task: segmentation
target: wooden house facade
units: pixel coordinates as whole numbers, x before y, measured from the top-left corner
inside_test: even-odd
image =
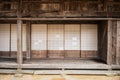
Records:
[[[85,69],[83,70],[92,69],[96,70],[103,69],[112,70],[116,69],[120,69],[120,13],[120,0],[4,0],[0,0],[0,68],[25,69]]]

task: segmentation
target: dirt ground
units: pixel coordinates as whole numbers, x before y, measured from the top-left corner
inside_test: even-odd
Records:
[[[110,76],[96,75],[64,75],[66,76],[58,75],[37,75],[23,74],[13,74],[15,75],[11,74],[0,74],[0,80],[120,80],[120,76]]]

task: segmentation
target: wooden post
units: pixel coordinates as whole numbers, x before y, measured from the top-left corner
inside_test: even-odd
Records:
[[[107,64],[111,65],[112,61],[112,21],[110,20],[108,20],[108,24],[107,37]]]
[[[17,20],[17,57],[18,69],[21,69],[21,65],[23,61],[22,48],[22,21],[21,20]]]
[[[27,46],[27,51],[26,58],[29,59],[30,59],[31,46],[31,34],[30,29],[31,31],[31,26],[30,22],[27,22],[26,25],[26,46],[27,44],[26,48]]]
[[[17,15],[17,60],[18,66],[18,70],[21,70],[21,66],[23,61],[22,48],[22,25],[21,14],[22,6],[21,8],[22,2],[22,0],[18,0],[18,4]]]

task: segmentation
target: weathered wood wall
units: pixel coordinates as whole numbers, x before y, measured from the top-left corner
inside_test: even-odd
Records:
[[[120,9],[120,1],[116,0],[22,0],[22,16],[25,17],[88,17],[86,16],[93,17],[119,17],[120,11],[119,13]],[[0,7],[0,15],[1,13],[0,17],[3,17],[7,16],[11,17],[15,17],[17,16],[16,11],[17,11],[17,7],[18,3],[17,0],[7,0],[5,1],[1,0]]]
[[[117,51],[116,56],[116,64],[120,65],[120,21],[117,21],[117,46],[116,49],[117,47],[116,51],[117,49],[116,53]]]
[[[119,61],[120,57],[120,52],[119,51],[120,47],[119,42],[120,44],[119,40],[120,40],[119,36],[120,28],[119,30],[120,24],[119,26],[120,22],[116,20],[113,21],[109,20],[111,21],[106,21],[99,23],[98,40],[99,44],[98,42],[99,46],[99,53],[100,59],[101,59],[107,63],[113,65],[119,64],[118,65],[120,64],[120,59]]]
[[[111,62],[112,60],[111,64],[118,64],[119,66],[120,62],[120,37],[119,39],[120,35],[120,21],[112,21],[112,53],[111,60],[112,58]]]

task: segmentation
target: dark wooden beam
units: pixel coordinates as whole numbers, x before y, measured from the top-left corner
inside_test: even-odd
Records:
[[[47,20],[45,21],[49,20],[53,21],[54,20],[64,20],[62,21],[67,20],[73,20],[71,21],[78,20],[91,20],[89,21],[98,20],[120,20],[120,18],[0,18],[0,20],[11,20],[9,21],[14,20],[19,20],[17,19],[25,20],[34,21],[32,20],[37,20],[41,21],[42,20],[44,21]]]
[[[73,20],[71,21],[78,20],[93,20],[91,21],[96,20],[120,20],[120,18],[22,18],[22,20],[32,20],[30,21],[37,20],[43,20],[41,21],[47,20],[45,21],[52,20],[56,20],[54,21],[58,20],[56,21],[64,20],[62,21],[67,20]]]
[[[31,46],[31,23],[27,21],[26,26],[26,41],[27,49],[27,53],[26,58],[29,59],[30,59]]]

